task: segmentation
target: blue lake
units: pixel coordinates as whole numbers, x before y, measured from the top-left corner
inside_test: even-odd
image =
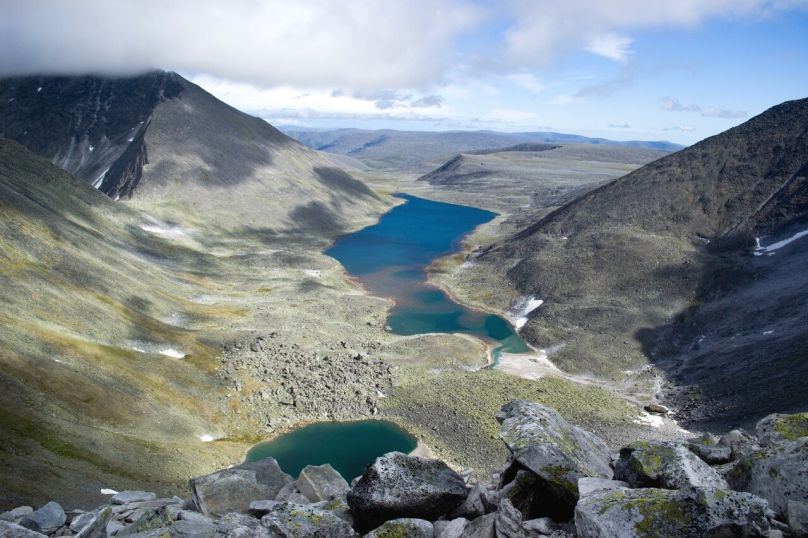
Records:
[[[431,333],[464,333],[474,335],[495,346],[493,354],[495,360],[501,352],[522,353],[530,350],[508,321],[496,315],[465,307],[455,302],[443,291],[426,283],[426,269],[434,260],[460,250],[463,239],[478,226],[493,219],[497,214],[481,209],[432,201],[405,194],[396,194],[406,202],[383,215],[378,223],[340,238],[324,253],[336,259],[374,295],[388,297],[395,301],[395,306],[389,311],[388,324],[395,334],[408,335]]]

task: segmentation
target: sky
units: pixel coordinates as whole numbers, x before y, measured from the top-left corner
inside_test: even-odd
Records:
[[[623,140],[668,140],[687,145],[725,130],[785,100],[808,97],[808,0],[296,0],[0,0],[0,75],[55,74],[129,75],[156,68],[176,71],[232,105],[280,126],[387,128],[414,130],[486,129],[504,131],[558,131]]]

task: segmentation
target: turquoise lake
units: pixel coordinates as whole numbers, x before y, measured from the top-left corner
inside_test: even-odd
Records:
[[[377,457],[392,451],[408,453],[416,448],[418,440],[391,422],[378,420],[350,422],[329,422],[317,423],[297,429],[274,440],[255,445],[247,454],[246,461],[250,462],[269,457],[275,458],[283,470],[295,478],[306,465],[317,465],[329,463],[348,481],[364,472],[365,466],[373,462]]]
[[[406,201],[384,215],[378,223],[340,238],[324,253],[336,259],[374,295],[392,298],[396,302],[388,317],[388,324],[395,334],[410,335],[429,333],[464,333],[473,335],[496,346],[493,353],[495,361],[500,352],[521,353],[530,351],[508,321],[496,315],[465,307],[455,302],[443,291],[426,283],[426,268],[435,260],[460,250],[463,239],[478,226],[491,220],[497,215],[493,212],[471,207],[432,201],[405,194],[395,194]]]

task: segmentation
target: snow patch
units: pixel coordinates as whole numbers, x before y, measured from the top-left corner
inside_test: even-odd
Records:
[[[383,392],[377,389],[376,391],[377,395],[377,397],[381,398],[385,398],[386,396]]]
[[[167,349],[159,350],[159,354],[179,359],[183,358],[187,355],[180,351],[178,351],[172,348],[165,348]]]
[[[660,428],[664,425],[664,421],[662,416],[657,415],[653,415],[644,411],[643,413],[633,420],[634,423],[644,425],[648,425],[656,428]]]
[[[177,226],[168,225],[168,224],[158,222],[151,224],[142,224],[138,227],[147,232],[168,237],[185,237],[189,235],[190,231]]]
[[[476,264],[472,261],[464,261],[461,265],[461,269],[468,269],[474,267]]]
[[[98,189],[101,185],[104,179],[110,168],[111,167],[107,167],[92,183],[92,187]]]
[[[130,138],[129,137],[128,142],[133,142],[134,138]]]
[[[321,276],[321,271],[319,270],[305,269],[304,272],[306,275],[315,278],[320,278]]]
[[[766,246],[762,246],[760,243],[760,238],[755,238],[756,242],[756,246],[754,252],[754,256],[771,255],[776,251],[780,249],[808,234],[808,230],[803,230],[786,239],[776,242]]]
[[[537,299],[532,295],[530,296],[523,296],[517,301],[511,310],[509,316],[517,331],[518,331],[527,323],[529,314],[530,314],[545,302],[541,299]]]
[[[131,349],[137,352],[147,354],[158,354],[178,359],[184,358],[187,355],[183,352],[170,347],[164,347],[162,345],[151,342],[136,340],[134,340],[129,342]]]
[[[90,152],[94,151],[95,147],[93,145],[89,145],[89,150]]]
[[[774,330],[767,330],[762,332],[763,335],[770,335],[774,333]]]
[[[214,441],[214,437],[208,434],[203,435],[199,436],[200,441],[205,442],[210,442]]]
[[[112,489],[106,488],[102,488],[99,492],[103,495],[115,495],[119,493],[118,491]]]
[[[37,93],[41,92],[43,88],[44,87],[39,86],[41,87],[38,87],[36,91],[37,91]]]

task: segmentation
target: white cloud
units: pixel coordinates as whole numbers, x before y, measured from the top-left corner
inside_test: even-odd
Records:
[[[626,62],[632,52],[630,48],[633,39],[624,36],[611,33],[607,33],[590,38],[586,48],[589,52],[620,62]]]
[[[508,75],[508,79],[514,82],[522,88],[534,94],[537,94],[543,91],[546,87],[544,83],[537,77],[529,73],[520,73],[516,74]]]
[[[738,110],[724,109],[713,107],[705,107],[702,112],[702,116],[708,117],[727,118],[746,118],[748,115],[746,111]]]
[[[675,98],[668,97],[664,97],[659,100],[660,106],[664,109],[670,111],[678,111],[697,112],[701,112],[702,108],[698,105],[694,104],[685,105],[681,104],[679,100]]]
[[[663,128],[663,131],[673,131],[688,132],[692,132],[696,129],[692,126],[684,124],[679,124],[681,125],[677,125]]]
[[[362,0],[311,0],[304,2],[277,0],[135,0],[50,0],[41,3],[28,0],[3,0],[0,27],[0,72],[8,74],[99,72],[121,74],[156,68],[211,74],[218,77],[276,86],[286,84],[307,87],[341,86],[358,88],[422,87],[439,81],[453,61],[453,40],[480,21],[480,10],[468,0],[391,0],[373,3]]]
[[[702,116],[707,117],[725,118],[729,119],[744,118],[748,115],[746,111],[739,110],[725,109],[714,107],[703,107],[697,104],[693,104],[683,105],[677,98],[665,97],[659,100],[660,106],[664,109],[673,112],[700,112]]]
[[[506,123],[517,124],[528,123],[532,122],[538,118],[538,114],[532,111],[509,108],[495,108],[490,111],[489,115],[492,120]]]
[[[627,123],[623,123],[625,124],[609,124],[608,126],[609,128],[620,129],[629,129],[632,127]]]

